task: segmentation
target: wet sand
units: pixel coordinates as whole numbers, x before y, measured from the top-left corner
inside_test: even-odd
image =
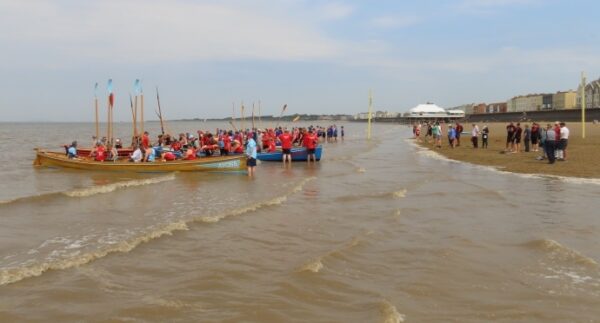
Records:
[[[479,165],[492,166],[504,171],[528,174],[539,174],[561,176],[589,178],[600,178],[600,170],[597,166],[597,162],[600,158],[600,125],[590,123],[586,124],[586,139],[581,138],[581,123],[567,123],[570,133],[568,148],[568,162],[557,161],[553,164],[548,164],[547,160],[539,160],[535,158],[542,155],[542,148],[537,152],[525,152],[524,144],[521,143],[521,153],[505,153],[506,143],[506,123],[489,123],[488,126],[490,130],[489,139],[489,147],[485,149],[473,149],[470,133],[473,124],[464,124],[464,131],[470,134],[462,134],[460,146],[453,149],[449,146],[447,138],[447,127],[443,127],[442,149],[434,148],[432,139],[425,140],[425,130],[422,129],[420,146],[430,148],[450,159],[467,162]],[[481,136],[479,136],[479,147],[481,147]],[[478,125],[481,130],[484,124],[482,123]],[[546,125],[547,121],[539,124]],[[520,125],[524,127],[524,122]]]

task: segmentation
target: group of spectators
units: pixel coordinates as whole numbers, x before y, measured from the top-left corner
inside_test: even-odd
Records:
[[[567,152],[568,140],[570,132],[565,123],[557,121],[553,125],[549,123],[544,127],[536,122],[532,122],[531,125],[511,122],[506,125],[506,142],[504,153],[537,152],[541,150],[542,154],[536,159],[541,160],[547,160],[551,164],[557,161],[567,161]],[[454,123],[434,122],[417,123],[413,124],[413,134],[415,139],[421,141],[421,129],[425,128],[425,140],[429,143],[431,137],[433,140],[433,145],[437,148],[442,148],[442,135],[447,132],[448,147],[453,148],[460,146],[461,142],[461,136],[465,134],[470,134],[471,142],[473,148],[479,148],[480,136],[481,138],[481,148],[488,148],[488,140],[490,131],[487,124],[480,130],[477,124],[472,124],[471,132],[465,132],[462,124],[458,122]],[[448,127],[444,132],[444,126]]]
[[[488,148],[489,129],[486,124],[481,130],[477,124],[473,124],[470,133],[464,132],[464,128],[462,124],[458,122],[454,123],[456,124],[448,123],[446,133],[447,133],[448,145],[451,149],[460,146],[461,142],[461,138],[463,134],[470,134],[470,140],[473,148],[479,148],[479,138],[481,135],[481,148]],[[421,129],[425,127],[425,139],[428,144],[431,137],[433,140],[433,145],[437,148],[442,148],[442,138],[443,136],[445,123],[437,121],[433,122],[426,121],[424,124],[418,123],[413,124],[413,137],[419,141],[421,140]]]

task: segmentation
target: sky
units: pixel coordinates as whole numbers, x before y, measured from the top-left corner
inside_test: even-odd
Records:
[[[600,78],[600,35],[597,24],[600,2],[591,0],[426,0],[419,1],[297,0],[112,0],[92,1],[64,0],[0,0],[0,121],[94,121],[94,96],[99,98],[102,116],[106,112],[107,80],[113,78],[115,97],[115,121],[131,121],[129,95],[134,93],[134,80],[141,79],[147,118],[156,119],[156,87],[160,92],[161,106],[166,119],[230,117],[234,113],[239,117],[242,101],[247,116],[260,100],[262,115],[279,115],[283,105],[288,104],[285,114],[354,114],[367,111],[369,90],[373,93],[374,110],[404,112],[420,103],[433,102],[445,108],[475,102],[503,102],[516,95],[576,89],[583,70],[589,80]]]

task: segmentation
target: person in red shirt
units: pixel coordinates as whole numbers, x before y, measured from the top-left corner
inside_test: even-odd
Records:
[[[304,133],[303,140],[303,146],[306,147],[307,151],[307,162],[310,163],[311,159],[315,162],[316,162],[316,158],[315,154],[317,139],[314,133],[307,131]]]
[[[95,158],[96,161],[105,161],[106,157],[105,147],[101,144],[97,144]]]
[[[284,164],[286,163],[286,159],[291,164],[292,160],[291,155],[291,153],[293,138],[288,129],[285,129],[283,133],[279,135],[278,139],[281,143],[282,151],[283,152],[282,159]]]
[[[142,147],[147,150],[150,145],[149,133],[146,131],[145,131],[142,137]]]

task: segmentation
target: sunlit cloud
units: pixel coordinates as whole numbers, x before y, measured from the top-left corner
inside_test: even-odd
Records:
[[[0,29],[5,30],[0,35],[4,55],[9,55],[0,64],[14,64],[19,62],[46,66],[82,64],[97,61],[109,61],[115,63],[155,63],[165,61],[228,60],[243,60],[247,59],[264,60],[299,61],[332,57],[337,51],[336,42],[328,38],[311,24],[288,16],[282,16],[263,10],[259,7],[227,4],[161,0],[147,1],[138,0],[128,1],[109,0],[75,5],[61,5],[57,2],[40,1],[14,2],[1,2],[0,7]],[[33,51],[44,60],[21,59]],[[46,55],[39,55],[41,50]]]

